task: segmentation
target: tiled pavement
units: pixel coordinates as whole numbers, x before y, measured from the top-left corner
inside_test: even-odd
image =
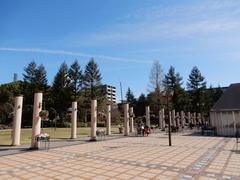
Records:
[[[42,151],[35,151],[0,157],[0,179],[64,179],[136,179],[140,180],[149,179],[197,179],[201,180],[210,179],[240,179],[240,151],[235,151],[235,140],[231,138],[191,136],[186,136],[179,134],[172,137],[173,147],[168,147],[168,137],[164,134],[152,134],[148,137],[127,137],[109,140],[63,147]]]

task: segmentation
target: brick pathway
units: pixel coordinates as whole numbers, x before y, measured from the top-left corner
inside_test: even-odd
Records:
[[[140,180],[147,179],[222,179],[240,179],[240,151],[234,151],[235,147],[235,139],[218,137],[184,136],[182,134],[174,135],[172,139],[173,147],[168,147],[168,137],[164,134],[152,134],[148,137],[129,137],[76,145],[52,149],[44,151],[35,151],[0,157],[0,179],[79,179],[136,179]]]

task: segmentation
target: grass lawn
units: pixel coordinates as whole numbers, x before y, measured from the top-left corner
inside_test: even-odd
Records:
[[[47,133],[50,135],[51,139],[66,138],[70,138],[71,134],[71,128],[56,128],[56,131],[55,128],[42,128],[41,132]],[[0,130],[0,145],[11,145],[11,134],[12,130],[10,129],[6,129],[8,130]],[[21,144],[30,144],[31,142],[31,137],[32,129],[30,128],[26,128],[28,129],[21,129]],[[87,128],[78,128],[77,131],[77,136],[80,137],[84,135],[90,135],[90,129],[89,127]],[[112,127],[112,133],[116,133],[118,132],[118,128],[114,127]],[[99,128],[102,129],[106,129],[104,128]]]

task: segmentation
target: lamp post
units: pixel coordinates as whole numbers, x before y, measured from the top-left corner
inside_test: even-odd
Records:
[[[172,146],[171,139],[171,122],[169,110],[169,97],[172,96],[173,96],[174,92],[173,90],[165,90],[167,91],[163,91],[163,93],[162,93],[164,97],[166,97],[167,102],[167,106],[168,120],[168,132],[169,142],[169,146]]]

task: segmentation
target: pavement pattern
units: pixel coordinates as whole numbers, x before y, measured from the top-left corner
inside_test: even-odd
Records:
[[[168,147],[168,138],[166,134],[162,133],[151,134],[147,137],[125,137],[94,142],[82,143],[76,145],[54,148],[47,150],[26,152],[10,155],[0,156],[0,179],[8,180],[19,179],[31,179],[35,180],[48,179],[95,179],[99,180],[110,179],[133,179],[137,180],[152,179],[161,179],[165,180],[172,179],[181,179],[186,180],[190,179],[209,180],[219,179],[226,180],[231,179],[236,180],[240,179],[240,150],[236,150],[236,142],[234,138],[215,137],[203,136],[192,136],[184,134],[177,134],[172,136],[172,146]]]

